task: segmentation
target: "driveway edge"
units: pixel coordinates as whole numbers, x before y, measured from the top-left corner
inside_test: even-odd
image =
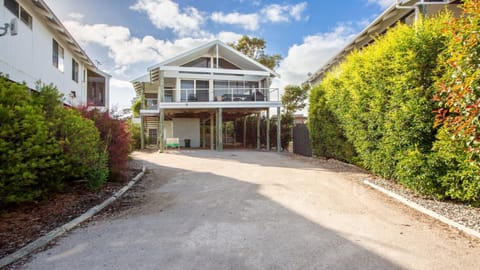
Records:
[[[480,239],[480,232],[467,227],[452,220],[446,217],[424,207],[402,196],[390,191],[371,182],[367,180],[364,180],[363,183],[378,191],[379,191],[392,198],[414,209],[435,219],[459,230],[467,234]]]
[[[81,223],[90,218],[99,212],[119,198],[134,185],[137,181],[141,179],[145,173],[146,169],[146,166],[142,166],[142,171],[138,174],[126,185],[100,204],[95,206],[91,208],[83,214],[74,219],[67,223],[53,230],[22,248],[15,252],[0,259],[0,269],[22,258],[37,249],[44,246],[53,240],[64,234],[77,226]]]

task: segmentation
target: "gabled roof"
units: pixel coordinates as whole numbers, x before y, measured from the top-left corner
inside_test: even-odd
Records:
[[[219,40],[214,40],[200,46],[180,54],[157,64],[148,68],[148,72],[163,66],[180,66],[198,58],[205,55],[216,55],[218,47],[218,53],[219,57],[225,58],[234,64],[242,69],[247,70],[265,71],[274,76],[279,77],[280,75],[274,71],[264,66],[256,61],[232,48]]]
[[[78,60],[82,62],[83,64],[101,75],[110,77],[112,76],[102,71],[96,67],[94,63],[89,57],[86,53],[61,22],[60,20],[47,5],[44,0],[32,0],[20,2],[20,4],[27,4],[39,15],[38,19],[54,33],[55,37],[61,40],[75,56]]]

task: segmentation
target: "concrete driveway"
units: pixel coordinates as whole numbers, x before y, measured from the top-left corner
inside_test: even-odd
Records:
[[[362,185],[358,180],[363,177],[362,172],[334,162],[309,160],[280,154],[249,151],[226,151],[222,153],[198,150],[167,153],[134,153],[135,158],[142,160],[148,167],[148,172],[140,184],[144,189],[144,198],[134,207],[122,211],[113,216],[99,218],[61,238],[54,246],[37,254],[24,266],[28,269],[478,269],[480,260],[480,247],[479,242],[405,207]]]

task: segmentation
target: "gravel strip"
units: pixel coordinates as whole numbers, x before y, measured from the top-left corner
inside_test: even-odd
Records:
[[[294,159],[298,159],[335,171],[340,172],[349,178],[362,183],[365,179],[388,190],[404,197],[424,207],[470,228],[480,232],[480,208],[455,202],[447,201],[439,201],[419,195],[407,189],[401,185],[391,180],[384,179],[380,177],[373,175],[367,171],[353,165],[332,159],[318,158],[310,158],[296,155],[292,155]]]

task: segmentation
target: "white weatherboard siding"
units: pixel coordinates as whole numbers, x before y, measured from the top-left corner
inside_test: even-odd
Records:
[[[14,36],[10,36],[10,32],[0,38],[0,72],[7,76],[12,80],[20,83],[25,82],[28,87],[32,89],[36,89],[36,84],[38,80],[45,84],[54,84],[64,96],[64,103],[75,106],[87,104],[87,84],[84,76],[86,68],[84,62],[73,56],[73,52],[69,48],[60,35],[54,32],[41,21],[38,16],[29,5],[25,5],[22,1],[18,1],[21,6],[32,16],[32,28],[28,27],[22,20],[18,18],[4,6],[4,1],[0,0],[0,25],[2,26],[6,23],[10,23],[11,19],[16,18],[18,27],[18,34]],[[53,38],[64,49],[63,72],[56,68],[52,62],[52,54]],[[78,83],[72,79],[72,57],[78,63],[79,67],[78,78]],[[109,106],[109,77],[105,75],[105,108]],[[77,97],[73,98],[70,95],[71,91],[75,91]]]
[[[200,118],[173,118],[173,137],[178,137],[180,140],[180,144],[183,148],[185,146],[184,139],[191,139],[191,147],[195,148],[200,147]]]

